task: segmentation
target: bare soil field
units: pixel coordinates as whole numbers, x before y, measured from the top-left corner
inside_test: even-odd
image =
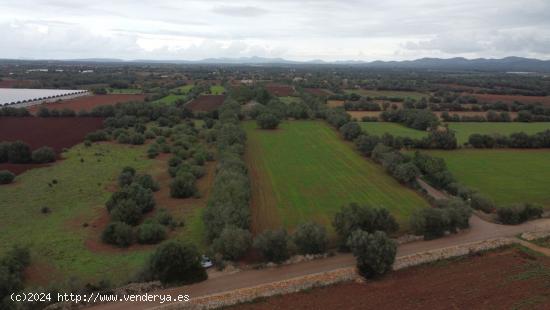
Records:
[[[108,95],[101,95],[85,96],[73,99],[33,106],[28,109],[31,113],[36,112],[42,107],[58,110],[67,108],[73,110],[77,112],[82,110],[89,111],[98,106],[113,105],[120,103],[134,101],[144,101],[146,96],[147,95],[141,94],[110,94]]]
[[[294,95],[295,91],[293,87],[289,85],[280,84],[276,84],[272,83],[273,84],[269,84],[265,87],[267,91],[271,94],[275,96],[285,97]]]
[[[401,270],[390,274],[380,280],[363,283],[350,282],[303,292],[270,298],[253,303],[238,305],[234,309],[395,309],[548,309],[550,305],[550,296],[548,292],[550,268],[550,257],[536,256],[516,248],[510,248],[493,252]]]
[[[545,105],[550,105],[550,96],[531,96],[511,95],[507,95],[485,94],[473,94],[480,102],[485,102],[490,103],[497,102],[512,103],[516,101],[523,103],[541,103]]]
[[[366,116],[373,117],[379,117],[381,113],[381,111],[349,111],[347,112],[350,116],[351,114],[352,119],[356,119],[360,121],[361,121],[362,118]]]
[[[225,95],[202,95],[195,99],[185,106],[194,112],[209,112],[217,109],[224,103],[225,99]]]
[[[327,102],[327,106],[331,108],[339,107],[344,105],[345,103],[345,101],[343,100],[328,100]]]
[[[68,148],[81,142],[88,133],[99,129],[103,127],[103,118],[89,118],[85,117],[81,118],[74,117],[62,118],[17,117],[5,117],[0,119],[0,141],[13,141],[20,140],[29,144],[32,150],[44,146],[52,147],[58,155],[62,152],[63,148]],[[46,166],[43,164],[0,164],[0,170],[8,169],[14,173],[19,174],[29,169]]]
[[[0,88],[13,88],[17,86],[22,87],[27,87],[33,83],[33,81],[29,80],[18,80],[8,79],[4,79],[0,81]]]

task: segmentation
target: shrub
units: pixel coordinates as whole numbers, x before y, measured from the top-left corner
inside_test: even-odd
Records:
[[[131,184],[134,181],[135,171],[122,171],[118,178],[118,185],[121,187],[127,186]]]
[[[24,288],[24,277],[23,273],[25,268],[30,264],[30,254],[27,248],[14,247],[6,252],[0,259],[0,308],[5,309],[18,309],[18,307],[10,307],[9,299],[7,296]]]
[[[495,206],[492,200],[486,196],[483,195],[479,193],[475,193],[471,195],[471,207],[477,210],[480,210],[486,213],[491,213],[495,210]]]
[[[8,156],[8,160],[10,163],[21,164],[25,163],[29,163],[32,159],[31,150],[28,144],[25,143],[20,141],[15,141],[17,142],[14,142],[9,145]]]
[[[324,253],[326,250],[328,241],[326,231],[324,227],[318,224],[311,222],[305,222],[307,223],[300,224],[292,236],[292,240],[297,247],[299,252],[302,254],[317,254]]]
[[[371,156],[371,154],[374,149],[381,141],[380,137],[376,136],[366,135],[361,135],[355,140],[355,144],[357,148],[363,155],[367,156]]]
[[[7,170],[1,170],[0,173],[0,184],[8,184],[12,183],[15,178],[15,175],[11,172]]]
[[[397,231],[399,227],[394,217],[389,213],[387,209],[381,208],[373,208],[367,205],[359,205],[355,203],[352,203],[343,207],[335,216],[332,224],[342,241],[345,243],[351,234],[354,231],[359,229],[371,233],[378,231],[383,231],[387,233],[392,233]]]
[[[166,230],[162,225],[158,223],[151,222],[149,223],[145,223],[139,226],[137,232],[137,237],[138,243],[143,244],[155,244],[165,239],[166,239]]]
[[[129,143],[131,143],[133,145],[141,145],[145,143],[145,137],[143,134],[139,133],[132,133],[129,137]]]
[[[416,178],[416,177],[420,175],[420,172],[418,168],[412,162],[408,162],[406,163],[398,164],[392,174],[395,178],[401,182],[406,183],[413,182]]]
[[[433,208],[419,210],[412,215],[411,220],[411,227],[416,235],[423,235],[425,240],[429,240],[438,238],[443,236],[449,228],[450,220],[447,213],[443,209]]]
[[[12,145],[8,142],[0,142],[0,163],[3,163],[8,161],[9,159],[9,155],[10,145]]]
[[[207,275],[204,269],[201,265],[201,257],[197,249],[194,245],[179,241],[169,241],[160,245],[151,256],[148,263],[147,272],[151,280],[159,280],[164,284],[186,284],[201,281],[206,279]]]
[[[194,196],[197,192],[195,184],[196,179],[191,173],[182,173],[177,175],[175,179],[170,183],[170,191],[171,197],[176,198],[186,198]]]
[[[288,259],[290,255],[288,247],[288,239],[287,232],[283,229],[278,229],[276,230],[266,230],[261,234],[256,237],[253,244],[254,248],[258,249],[264,257],[268,261],[276,263],[280,263]]]
[[[160,151],[159,146],[156,144],[152,144],[147,151],[147,154],[148,158],[152,159],[157,157],[159,155]]]
[[[246,230],[239,228],[229,226],[224,228],[219,237],[213,241],[213,250],[217,253],[221,254],[224,259],[235,260],[243,256],[250,247],[252,242],[252,238],[250,232]]]
[[[361,135],[362,131],[362,130],[358,123],[356,122],[349,122],[345,124],[339,129],[339,130],[342,135],[346,140],[350,141],[354,140]]]
[[[497,208],[497,214],[500,221],[504,224],[510,225],[514,225],[519,224],[531,219],[536,218],[540,218],[543,213],[543,208],[539,206],[534,206],[530,204],[516,204],[518,205]]]
[[[384,232],[378,231],[371,234],[361,230],[355,230],[350,236],[347,243],[348,247],[351,248],[354,255],[357,261],[357,267],[360,273],[366,278],[370,278],[385,274],[390,271],[395,260],[397,249],[396,243],[387,236]]]
[[[125,223],[133,226],[138,224],[141,219],[142,215],[142,211],[139,205],[133,200],[129,199],[124,199],[126,200],[119,201],[116,206],[111,212],[111,217],[113,221],[117,221]]]
[[[262,112],[257,118],[257,123],[260,128],[265,129],[276,129],[280,123],[280,119],[274,113],[268,112]]]
[[[32,161],[36,163],[46,163],[53,162],[56,160],[56,156],[54,150],[51,148],[46,146],[44,147],[39,148],[32,152]]]
[[[121,247],[126,247],[132,244],[134,239],[132,229],[132,227],[127,224],[120,222],[113,222],[108,224],[102,234],[102,240],[103,242]]]
[[[148,189],[154,192],[158,191],[160,188],[158,182],[153,179],[151,175],[147,174],[139,174],[141,175],[137,175],[134,179],[134,182],[142,186],[143,188]]]

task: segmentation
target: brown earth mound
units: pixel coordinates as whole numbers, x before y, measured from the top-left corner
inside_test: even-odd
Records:
[[[505,103],[512,103],[516,101],[527,104],[530,103],[541,103],[547,106],[550,106],[550,96],[532,96],[510,95],[483,94],[473,94],[477,98],[479,102],[486,103],[502,102]]]
[[[280,84],[276,84],[272,83],[274,84],[269,84],[265,86],[266,89],[271,95],[284,97],[289,96],[291,96],[295,94],[294,88],[293,87],[289,85]]]
[[[304,292],[274,297],[251,304],[238,305],[234,309],[404,309],[550,309],[550,296],[548,292],[550,268],[550,258],[539,256],[535,257],[517,249],[509,249],[453,261],[444,261],[439,263],[412,268],[392,273],[378,281],[368,281],[364,284],[351,282]]]
[[[64,148],[68,148],[83,141],[87,134],[103,127],[103,118],[74,117],[52,118],[26,117],[4,117],[0,119],[0,141],[13,141],[20,140],[28,144],[33,150],[43,146],[48,146],[53,148],[58,155],[61,153]],[[10,164],[4,163],[0,165],[0,170],[6,169],[18,174],[33,168],[46,166],[42,164]]]
[[[35,112],[39,110],[39,108],[44,107],[57,110],[66,109],[66,108],[77,112],[82,110],[89,111],[98,106],[110,105],[114,105],[118,103],[128,102],[133,101],[144,101],[146,96],[147,95],[141,94],[110,94],[108,95],[100,95],[84,96],[73,99],[60,101],[61,102],[47,103],[40,105],[33,106],[28,109],[31,112]]]
[[[194,112],[209,112],[217,109],[224,103],[225,99],[225,95],[202,95],[185,106]]]

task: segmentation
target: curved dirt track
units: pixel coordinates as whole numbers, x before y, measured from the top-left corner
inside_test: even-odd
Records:
[[[153,293],[177,295],[182,294],[188,294],[192,298],[254,286],[332,270],[340,268],[354,266],[355,260],[351,254],[338,254],[333,257],[274,268],[258,270],[248,270],[232,274],[224,274],[196,284],[161,290]],[[543,231],[550,230],[550,219],[542,219],[515,226],[505,226],[487,222],[474,215],[470,220],[471,228],[458,234],[439,239],[428,241],[419,241],[402,245],[398,249],[398,257],[426,251],[445,248],[453,246],[501,237],[512,237],[522,232]],[[88,308],[97,310],[148,309],[158,307],[159,303],[113,303],[97,305]]]

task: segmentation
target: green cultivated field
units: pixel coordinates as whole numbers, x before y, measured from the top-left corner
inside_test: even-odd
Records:
[[[285,96],[283,97],[279,97],[279,98],[283,103],[288,104],[294,103],[298,103],[302,102],[302,99],[298,97],[290,96]]]
[[[244,123],[248,138],[246,158],[249,164],[253,187],[253,229],[257,232],[267,228],[274,228],[281,225],[291,229],[301,222],[312,220],[325,224],[332,233],[331,223],[333,216],[342,206],[351,202],[368,203],[374,206],[384,206],[394,214],[402,226],[406,224],[409,216],[414,210],[428,206],[421,196],[401,185],[385,172],[381,166],[371,162],[354,151],[352,145],[344,142],[333,129],[323,122],[311,121],[293,121],[282,123],[279,129],[273,131],[259,130],[255,122]]]
[[[418,92],[410,91],[383,91],[377,90],[355,89],[346,89],[345,92],[348,93],[354,93],[358,94],[362,96],[375,97],[379,97],[383,96],[388,97],[406,98],[410,98],[418,100],[424,97],[428,98],[428,94]]]
[[[155,103],[163,105],[169,105],[173,104],[178,100],[184,100],[186,99],[186,95],[179,95],[171,94],[155,101],[154,103]]]
[[[517,132],[524,132],[529,134],[533,134],[539,132],[550,129],[550,123],[531,123],[515,122],[503,123],[481,122],[468,122],[466,123],[449,123],[449,128],[456,131],[456,133],[459,144],[462,144],[468,141],[470,135],[475,133],[484,134],[497,134],[495,133],[506,135]]]
[[[184,94],[185,94],[189,93],[194,86],[195,85],[185,85],[180,87],[179,87],[174,90],[176,90]]]
[[[368,134],[380,136],[384,135],[386,133],[392,134],[394,136],[402,137],[406,137],[420,139],[428,135],[427,132],[410,128],[397,123],[385,122],[360,122],[360,127],[368,133]]]
[[[132,88],[124,89],[120,89],[108,88],[107,90],[109,94],[140,94],[144,92],[140,89],[130,89]]]
[[[218,85],[214,85],[210,87],[210,91],[212,95],[221,95],[225,92],[225,88],[222,86]]]
[[[472,188],[476,189],[489,196],[499,205],[504,205],[512,203],[527,202],[540,204],[550,210],[550,150],[522,150],[496,149],[494,150],[467,150],[445,151],[429,151],[428,153],[437,157],[444,158],[450,170],[459,181]]]

